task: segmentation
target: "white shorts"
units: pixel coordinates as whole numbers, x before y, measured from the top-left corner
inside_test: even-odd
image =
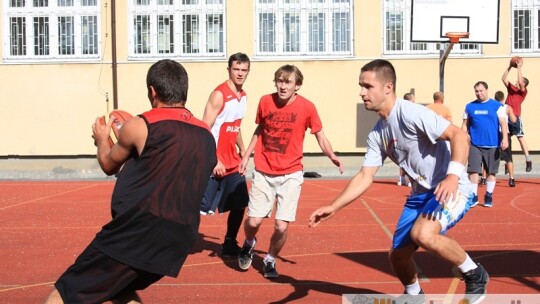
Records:
[[[304,180],[302,171],[298,171],[290,174],[282,175],[267,175],[255,170],[250,193],[250,200],[248,206],[248,216],[262,218],[271,216],[274,205],[277,197],[277,205],[275,218],[281,220],[291,222],[295,221],[298,202],[301,191],[301,186]]]

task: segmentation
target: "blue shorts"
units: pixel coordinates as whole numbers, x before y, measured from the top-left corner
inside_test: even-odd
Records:
[[[457,223],[465,214],[469,210],[472,203],[473,194],[466,196],[462,194],[458,190],[457,198],[446,204],[439,204],[434,195],[433,190],[427,192],[409,197],[406,201],[405,205],[393,236],[393,241],[392,248],[395,249],[409,245],[413,243],[410,233],[417,218],[422,214],[430,214],[439,221],[442,227],[441,234],[443,234]]]

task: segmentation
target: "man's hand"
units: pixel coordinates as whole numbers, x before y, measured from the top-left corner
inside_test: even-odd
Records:
[[[320,223],[323,221],[327,220],[332,217],[335,213],[335,209],[332,205],[328,205],[320,208],[313,212],[309,219],[309,227],[315,227]]]
[[[344,171],[344,166],[342,162],[338,157],[334,155],[334,156],[330,158],[333,163],[339,168],[340,173],[341,175]]]
[[[459,177],[453,174],[448,174],[446,178],[437,185],[434,192],[436,198],[439,203],[444,204],[456,199],[458,187]]]
[[[226,169],[222,162],[218,160],[217,164],[214,169],[213,172],[214,176],[218,178],[225,176],[226,170]]]

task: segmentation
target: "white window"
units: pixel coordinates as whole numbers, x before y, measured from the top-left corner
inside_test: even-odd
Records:
[[[512,51],[517,53],[540,52],[540,0],[512,0]]]
[[[445,45],[440,43],[419,43],[410,41],[411,33],[411,5],[412,1],[400,0],[384,0],[384,54],[389,55],[409,55],[432,54],[440,54],[440,50],[444,49]],[[462,44],[455,44],[451,53],[472,54],[478,54],[481,52],[480,45],[476,44]]]
[[[255,21],[256,31],[255,44],[256,56],[299,56],[303,55],[314,56],[352,56],[353,19],[353,0],[256,0],[255,11]]]
[[[100,0],[3,0],[3,13],[4,61],[41,60],[62,60],[99,59],[101,55],[100,48]]]
[[[129,42],[129,58],[172,57],[225,57],[225,33],[224,29],[225,19],[225,7],[224,0],[129,0],[129,27],[130,31]]]

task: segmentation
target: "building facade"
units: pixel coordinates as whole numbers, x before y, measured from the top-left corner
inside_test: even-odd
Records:
[[[441,52],[449,44],[410,42],[412,0],[363,1],[359,0],[85,0],[1,0],[1,26],[2,40],[0,74],[3,92],[0,104],[3,117],[0,121],[0,157],[94,155],[95,149],[91,135],[91,125],[97,117],[117,108],[136,114],[147,110],[151,107],[146,96],[145,78],[148,67],[159,59],[168,58],[181,62],[188,71],[190,82],[187,106],[196,116],[201,117],[210,92],[227,77],[227,59],[232,53],[243,52],[249,55],[252,61],[250,74],[244,87],[248,95],[248,111],[242,127],[244,140],[248,142],[255,127],[254,121],[257,104],[261,96],[275,91],[272,80],[274,72],[282,64],[295,64],[303,71],[305,79],[299,93],[316,103],[327,135],[336,151],[351,153],[365,152],[365,137],[377,118],[376,114],[364,110],[359,94],[358,78],[360,69],[365,63],[378,58],[388,59],[395,65],[398,77],[396,93],[399,97],[413,90],[419,103],[432,102],[432,94],[440,89],[439,73]],[[522,115],[530,151],[540,151],[540,123],[534,116],[540,109],[540,0],[499,0],[498,42],[493,44],[455,44],[445,64],[444,83],[445,102],[452,111],[454,124],[461,126],[463,110],[466,104],[475,99],[473,84],[480,80],[488,82],[491,97],[498,90],[505,91],[501,78],[510,58],[516,54],[524,58],[523,72],[531,83]],[[314,138],[308,137],[305,148],[307,153],[320,151]],[[509,76],[510,82],[516,82],[515,68]]]

